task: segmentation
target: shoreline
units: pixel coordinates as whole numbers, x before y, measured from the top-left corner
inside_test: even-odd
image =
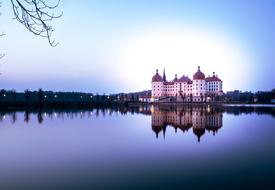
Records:
[[[217,102],[152,102],[154,103],[146,102],[132,102],[128,104],[130,105],[128,106],[134,106],[151,105],[161,105],[176,106],[183,105],[181,106],[194,105],[207,105],[216,106],[214,105],[225,106],[248,107],[275,107],[275,104],[266,103],[241,103]]]
[[[99,107],[97,108],[120,107],[130,107],[151,106],[151,105],[158,106],[169,106],[173,107],[182,106],[214,106],[237,107],[270,107],[275,108],[275,104],[253,103],[246,103],[212,102],[152,102],[154,103],[148,102],[133,102],[129,101],[123,102],[113,102],[109,101],[109,102],[65,102],[61,103],[53,102],[45,102],[41,103],[33,102],[26,103],[26,102],[17,103],[11,102],[0,102],[0,110],[9,110],[32,109],[87,109],[94,108]]]

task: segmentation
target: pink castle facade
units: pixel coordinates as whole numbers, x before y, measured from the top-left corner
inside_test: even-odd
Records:
[[[214,71],[212,76],[205,77],[204,73],[200,70],[200,66],[198,66],[198,70],[193,76],[193,81],[187,76],[184,75],[179,79],[176,74],[175,77],[172,81],[166,81],[165,69],[162,77],[161,77],[156,69],[156,74],[152,77],[151,86],[152,84],[151,99],[153,101],[171,101],[194,102],[198,102],[213,101],[213,97],[215,97],[223,95],[222,84],[222,80],[218,78]]]

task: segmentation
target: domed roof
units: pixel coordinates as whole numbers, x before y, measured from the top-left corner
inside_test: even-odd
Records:
[[[204,80],[205,78],[204,72],[203,74],[200,70],[200,66],[198,66],[198,70],[193,76],[193,80]]]
[[[152,77],[152,82],[162,82],[163,81],[162,77],[158,74],[158,70],[156,70],[156,74]]]

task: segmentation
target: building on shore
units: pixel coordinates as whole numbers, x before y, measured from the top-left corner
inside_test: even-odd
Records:
[[[139,97],[139,101],[142,102],[151,102],[151,95],[143,95]]]
[[[171,81],[167,81],[165,71],[164,69],[163,76],[161,76],[156,69],[156,74],[152,77],[151,86],[152,87],[151,100],[153,102],[169,102],[173,101],[180,102],[207,102],[214,101],[215,97],[223,95],[223,89],[222,91],[223,86],[222,81],[214,71],[212,76],[205,77],[205,75],[200,69],[199,65],[197,72],[193,76],[192,81],[188,76],[184,75],[179,78],[175,74],[175,78]]]

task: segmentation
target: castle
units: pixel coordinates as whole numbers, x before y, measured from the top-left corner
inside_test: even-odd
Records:
[[[212,76],[205,77],[204,73],[200,70],[200,66],[198,66],[198,70],[193,76],[193,81],[187,76],[183,75],[181,78],[177,78],[177,74],[172,81],[167,81],[166,78],[165,69],[162,76],[159,75],[158,70],[156,70],[156,74],[152,78],[151,84],[152,86],[151,97],[151,101],[155,102],[156,101],[170,101],[193,102],[207,102],[214,101],[215,97],[223,95],[222,84],[222,80],[218,78],[214,71]]]

